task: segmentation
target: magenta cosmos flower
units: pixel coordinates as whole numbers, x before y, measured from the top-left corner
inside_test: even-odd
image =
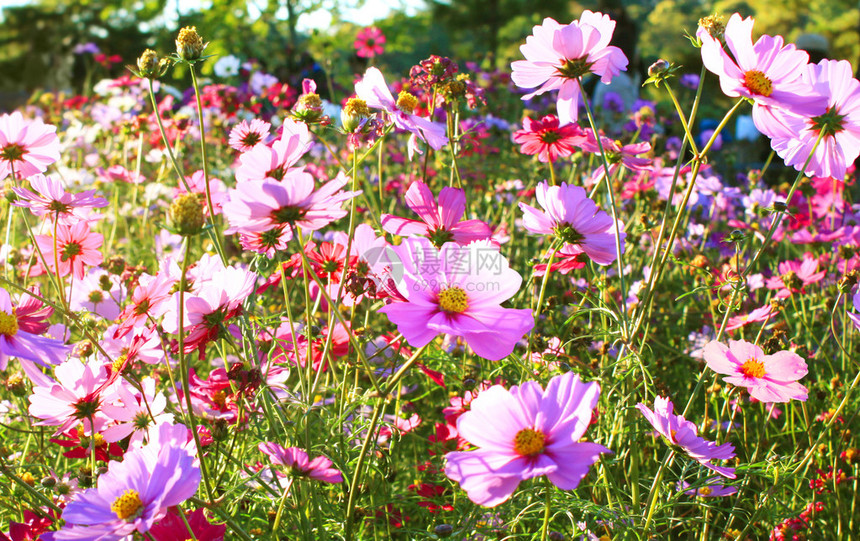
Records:
[[[80,221],[71,226],[59,224],[57,228],[56,255],[54,251],[54,238],[50,235],[35,235],[35,241],[44,258],[49,270],[59,273],[61,277],[71,274],[78,280],[82,280],[86,274],[86,266],[94,266],[102,263],[103,257],[99,249],[103,243],[103,234],[91,232],[87,221]]]
[[[409,188],[405,197],[407,205],[420,217],[421,221],[407,219],[387,214],[382,214],[381,221],[382,228],[389,233],[403,236],[426,235],[436,247],[450,241],[464,245],[476,240],[489,239],[492,235],[492,230],[488,224],[476,219],[460,221],[466,210],[466,197],[463,190],[448,187],[441,189],[438,205],[431,191],[424,182],[416,181]]]
[[[727,96],[748,98],[754,100],[753,119],[758,129],[768,135],[784,131],[780,123],[774,119],[771,108],[786,108],[798,114],[811,116],[823,113],[826,100],[800,77],[809,60],[808,54],[791,44],[785,46],[782,37],[764,35],[753,45],[751,38],[754,21],[751,17],[744,19],[736,13],[731,16],[725,28],[725,41],[734,58],[730,57],[718,39],[711,36],[705,28],[699,27],[697,36],[702,43],[701,49],[703,62],[709,71],[719,76],[721,88]]]
[[[232,128],[229,137],[228,143],[231,148],[242,152],[246,152],[258,145],[265,143],[270,133],[271,124],[263,120],[254,118],[250,122],[243,120],[237,125]]]
[[[310,174],[300,170],[290,170],[281,181],[268,178],[262,180],[244,181],[238,183],[235,189],[230,190],[229,200],[223,204],[222,210],[230,225],[225,233],[259,233],[272,231],[275,237],[295,226],[307,230],[317,230],[346,215],[347,211],[341,208],[342,203],[361,193],[360,191],[339,191],[350,181],[349,177],[340,174],[316,190],[314,179]]]
[[[47,319],[51,316],[54,310],[33,297],[28,296],[17,306],[13,306],[9,293],[4,289],[0,289],[0,371],[5,370],[11,356],[34,362],[45,367],[61,363],[69,349],[62,341],[42,336],[48,329]]]
[[[695,424],[687,420],[681,415],[673,414],[673,404],[669,399],[657,396],[655,400],[654,412],[642,403],[637,404],[637,407],[659,434],[666,438],[671,446],[678,447],[689,456],[707,468],[730,479],[736,478],[734,468],[713,465],[711,460],[728,460],[735,457],[733,444],[729,443],[721,445],[705,440],[697,435],[697,428]]]
[[[269,442],[263,442],[258,445],[259,450],[270,457],[273,464],[288,466],[298,475],[329,483],[343,483],[343,477],[340,471],[332,467],[332,461],[322,455],[310,460],[307,452],[297,447],[285,448],[277,443]]]
[[[527,382],[507,390],[498,384],[482,392],[470,403],[470,409],[457,419],[457,430],[460,437],[479,448],[473,451],[447,453],[445,471],[447,476],[460,484],[474,503],[489,507],[495,507],[510,498],[521,481],[545,475],[555,485],[563,490],[574,490],[601,454],[612,452],[600,444],[580,441],[589,425],[600,394],[598,383],[583,383],[578,376],[570,372],[550,379],[545,391],[537,382]]]
[[[572,123],[577,119],[580,92],[578,79],[589,73],[597,74],[603,83],[608,84],[614,76],[627,69],[628,60],[620,49],[609,45],[616,23],[606,15],[585,10],[578,21],[563,26],[552,18],[545,18],[542,24],[533,28],[533,33],[520,48],[526,60],[513,62],[511,79],[520,88],[538,88],[522,98],[526,100],[552,90],[559,90],[557,108],[561,125]]]
[[[240,184],[245,181],[271,179],[281,181],[290,172],[290,168],[294,166],[310,148],[313,142],[307,125],[287,118],[283,123],[281,137],[273,142],[271,147],[264,144],[256,144],[243,153],[239,159],[239,165],[236,170],[236,177]],[[262,129],[261,124],[256,124],[258,130]],[[252,121],[250,128],[256,126]]]
[[[824,59],[818,64],[808,64],[802,71],[802,80],[811,86],[819,93],[827,97],[826,111],[817,116],[811,117],[800,116],[784,110],[772,111],[788,129],[788,133],[772,135],[772,147],[786,164],[800,170],[806,162],[819,136],[823,131],[823,137],[805,171],[808,176],[823,177],[833,177],[841,180],[845,178],[847,167],[853,163],[860,154],[860,82],[854,78],[850,62]]]
[[[354,44],[356,51],[356,55],[363,58],[372,58],[381,54],[384,52],[384,45],[386,42],[386,38],[382,32],[378,27],[373,26],[362,29],[357,35]]]
[[[418,138],[424,141],[437,151],[448,143],[445,126],[413,114],[418,104],[418,99],[407,92],[401,90],[396,101],[388,87],[381,72],[376,67],[372,67],[367,70],[362,79],[354,86],[357,97],[364,100],[369,107],[386,111],[392,118],[395,125],[399,128],[408,131]],[[412,158],[417,147],[412,140],[409,146],[409,157]]]
[[[490,360],[499,360],[510,354],[519,340],[535,326],[531,310],[502,308],[501,304],[518,291],[522,281],[521,276],[508,266],[508,262],[495,247],[487,241],[477,241],[465,246],[449,243],[444,244],[440,251],[424,238],[411,238],[394,248],[400,264],[392,272],[397,290],[407,302],[394,302],[380,309],[398,328],[410,345],[417,347],[426,345],[441,333],[462,337],[477,355]],[[402,278],[397,276],[402,271]]]
[[[618,256],[615,243],[615,229],[612,218],[598,207],[587,195],[583,188],[563,183],[559,186],[550,186],[545,180],[537,186],[536,197],[544,212],[524,203],[519,204],[524,213],[523,226],[532,233],[556,236],[566,246],[575,245],[597,264],[604,265],[611,264]],[[625,234],[622,229],[621,247],[623,252]]]
[[[704,359],[708,367],[718,373],[728,376],[722,379],[726,382],[739,387],[745,387],[753,398],[765,403],[778,402],[787,402],[793,399],[804,401],[807,399],[807,389],[797,381],[808,373],[806,362],[796,353],[789,351],[781,351],[771,355],[765,355],[762,349],[754,344],[742,340],[729,342],[728,346],[713,340],[704,346]]]
[[[58,160],[60,156],[60,147],[55,126],[44,124],[41,119],[25,120],[20,112],[0,116],[0,180],[4,179],[14,171],[17,178],[25,178],[45,171],[47,167]]]
[[[57,426],[56,435],[79,423],[84,423],[85,429],[90,430],[90,417],[101,416],[99,412],[101,398],[98,391],[102,388],[102,384],[108,379],[107,368],[101,361],[94,359],[86,364],[77,358],[70,358],[55,368],[54,373],[56,380],[43,375],[30,396],[29,414],[42,420],[36,424],[46,426]]]
[[[43,535],[42,539],[49,541],[82,540],[118,541],[134,534],[147,532],[162,518],[167,515],[169,509],[180,504],[195,494],[202,478],[195,458],[187,449],[187,429],[182,425],[163,424],[159,428],[160,436],[158,440],[140,449],[127,452],[122,462],[110,461],[107,472],[98,477],[97,486],[75,495],[62,514],[65,524],[59,531]]]
[[[552,115],[548,115],[538,120],[533,120],[528,117],[523,118],[523,129],[516,131],[513,135],[514,142],[521,145],[520,152],[527,155],[537,155],[540,162],[555,162],[560,158],[566,157],[572,154],[588,140],[584,132],[577,124],[573,123],[564,126],[560,126],[558,117]]]

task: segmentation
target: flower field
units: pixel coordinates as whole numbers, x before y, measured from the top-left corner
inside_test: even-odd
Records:
[[[204,29],[188,26],[177,33],[175,51],[144,50],[121,77],[100,80],[84,96],[46,92],[0,117],[0,240],[0,541],[141,540],[786,540],[860,539],[858,493],[860,385],[860,207],[853,202],[860,141],[860,83],[846,60],[811,61],[809,51],[756,30],[753,17],[707,16],[686,39],[704,67],[695,73],[668,58],[651,64],[645,81],[630,79],[630,58],[614,43],[616,20],[587,9],[571,22],[546,18],[520,39],[519,57],[501,68],[433,55],[400,74],[373,65],[388,43],[380,28],[366,27],[355,36],[356,56],[368,60],[345,93],[309,77],[297,88],[234,56],[211,55]],[[167,83],[167,74],[181,75],[184,87]]]

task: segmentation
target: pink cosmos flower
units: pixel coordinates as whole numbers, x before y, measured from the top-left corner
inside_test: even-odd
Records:
[[[726,382],[739,387],[745,387],[753,398],[765,403],[778,402],[787,402],[793,399],[804,401],[807,399],[807,389],[797,381],[808,373],[807,365],[799,355],[790,351],[781,351],[771,355],[765,355],[762,349],[754,344],[741,340],[730,341],[728,346],[715,341],[709,342],[704,349],[704,358],[707,366],[716,372],[728,376],[723,378]]]
[[[440,191],[438,205],[428,185],[420,181],[416,181],[409,188],[405,197],[407,206],[420,216],[422,221],[411,220],[388,214],[382,214],[381,221],[382,228],[389,233],[406,236],[426,235],[436,247],[450,241],[464,245],[476,240],[489,239],[492,235],[492,229],[488,224],[476,219],[461,221],[466,209],[466,198],[464,190],[446,187]]]
[[[651,144],[646,141],[624,145],[619,141],[601,135],[601,142],[609,167],[609,177],[614,177],[617,170],[622,166],[632,171],[646,171],[651,168],[652,162],[650,158],[638,156],[651,153]],[[599,155],[599,147],[593,134],[590,130],[586,135],[588,139],[584,149]],[[601,166],[599,172],[605,174]]]
[[[767,280],[766,285],[768,289],[778,290],[777,298],[788,298],[794,293],[803,293],[806,286],[819,282],[825,277],[827,271],[823,270],[819,271],[819,262],[817,258],[807,253],[801,261],[786,261],[780,262],[777,268],[779,275],[771,277]]]
[[[121,384],[116,387],[116,392],[119,402],[102,404],[101,410],[104,415],[116,423],[102,431],[104,439],[109,442],[117,442],[131,436],[129,444],[133,447],[139,446],[151,428],[164,423],[173,423],[173,414],[164,413],[167,401],[163,393],[155,391],[155,382],[154,378],[146,377],[140,383],[144,396],[132,391],[126,384]]]
[[[536,382],[530,381],[509,389],[496,385],[480,393],[470,404],[470,409],[457,419],[457,430],[460,437],[477,446],[478,450],[447,453],[445,471],[447,476],[460,484],[474,503],[493,508],[509,499],[522,480],[546,475],[551,482],[562,490],[574,490],[601,454],[612,452],[600,444],[580,441],[588,427],[599,398],[600,390],[598,383],[583,383],[578,375],[568,372],[550,379],[545,390]]]
[[[786,164],[800,170],[806,162],[819,135],[823,130],[824,136],[805,171],[807,176],[845,178],[847,169],[860,155],[860,83],[852,76],[853,72],[850,62],[823,59],[819,64],[807,64],[801,72],[801,79],[827,98],[826,110],[817,116],[802,116],[777,108],[773,112],[788,129],[788,133],[771,135],[773,148]]]
[[[257,145],[242,154],[239,159],[239,165],[236,170],[236,177],[239,182],[254,180],[272,179],[280,181],[312,146],[312,139],[307,125],[287,118],[282,125],[283,131],[281,137],[273,142],[271,146],[264,145]]]
[[[146,181],[146,178],[141,174],[131,171],[120,165],[113,165],[106,169],[98,168],[97,171],[99,180],[108,183],[112,183],[118,181],[133,184],[141,184]]]
[[[726,95],[732,97],[744,97],[754,100],[753,118],[757,129],[770,136],[784,131],[784,127],[773,117],[772,108],[784,108],[801,115],[812,116],[824,113],[826,99],[819,94],[801,77],[809,60],[809,55],[792,44],[784,45],[783,38],[764,35],[753,45],[752,41],[753,17],[743,19],[736,13],[731,16],[725,28],[725,41],[734,58],[730,57],[717,39],[712,37],[703,26],[698,29],[697,36],[702,43],[701,49],[703,62],[709,71],[719,76],[721,88]]]
[[[396,288],[407,302],[394,302],[380,309],[398,328],[410,345],[417,347],[425,346],[440,333],[462,337],[477,355],[490,360],[499,360],[510,354],[519,340],[535,326],[531,310],[502,308],[501,303],[510,298],[518,291],[522,281],[521,276],[508,266],[507,260],[487,241],[477,241],[465,246],[446,242],[439,251],[426,238],[409,238],[394,249],[402,265],[402,279],[395,279]],[[399,274],[401,270],[399,265],[392,274]]]
[[[197,541],[223,541],[226,530],[226,524],[212,524],[207,520],[204,509],[200,508],[185,514],[185,519],[179,516],[176,510],[170,510],[167,515],[148,531],[155,541],[187,541],[189,533],[186,524],[186,520]]]
[[[308,173],[298,170],[292,170],[280,181],[269,178],[258,180],[239,182],[236,188],[230,191],[229,200],[223,204],[222,209],[230,225],[226,233],[258,233],[287,228],[293,226],[308,230],[317,230],[346,215],[347,211],[341,208],[342,203],[360,194],[361,191],[339,191],[351,180],[346,175],[340,174],[316,190],[313,177]]]
[[[586,133],[575,123],[559,126],[559,119],[553,115],[548,115],[538,120],[533,120],[528,117],[523,117],[523,129],[513,133],[513,141],[521,145],[520,152],[527,155],[537,155],[540,162],[556,162],[559,158],[570,156],[587,141]]]
[[[229,139],[228,143],[230,147],[243,153],[248,151],[258,145],[265,143],[270,134],[271,124],[261,119],[254,118],[250,122],[243,120],[237,125],[233,127],[229,135]]]
[[[210,196],[212,202],[213,210],[216,215],[221,214],[221,207],[228,197],[226,185],[222,180],[210,176],[208,179]],[[201,203],[205,216],[209,215],[208,205],[205,201],[206,187],[206,180],[202,170],[197,170],[190,176],[185,177],[187,183],[192,192],[201,196]],[[180,183],[178,187],[174,189],[174,197],[188,192],[187,191],[184,184]]]
[[[670,445],[679,447],[689,456],[707,468],[725,477],[732,479],[737,478],[733,468],[713,465],[711,460],[728,460],[735,457],[733,444],[727,443],[719,446],[713,442],[705,440],[697,435],[697,428],[695,424],[687,420],[681,415],[673,414],[673,404],[669,399],[657,396],[655,400],[653,412],[641,402],[636,406],[658,433],[667,439]]]
[[[415,137],[420,138],[437,151],[448,143],[445,126],[413,114],[418,102],[414,96],[405,92],[401,92],[396,101],[386,84],[382,74],[376,67],[370,67],[365,73],[362,80],[355,84],[356,95],[365,102],[370,108],[381,109],[390,114],[395,125],[399,128],[410,132]],[[409,146],[409,157],[412,158],[417,147],[412,140]]]
[[[735,330],[751,323],[766,321],[776,314],[771,304],[766,305],[755,309],[748,314],[743,314],[729,318],[727,322],[725,330],[728,331]]]
[[[386,42],[386,38],[380,29],[374,26],[370,26],[362,29],[357,35],[354,45],[356,51],[356,55],[363,58],[373,58],[384,53],[384,46]]]
[[[51,316],[54,310],[33,297],[25,296],[17,306],[13,306],[9,293],[4,289],[0,289],[0,371],[5,370],[11,356],[30,361],[46,367],[61,363],[69,349],[62,341],[40,335],[44,334],[48,329],[47,319]]]
[[[4,179],[14,171],[17,178],[25,178],[46,171],[48,166],[57,161],[60,156],[60,149],[59,140],[56,134],[56,127],[44,124],[41,119],[25,120],[20,112],[16,111],[11,114],[0,115],[0,180]]]
[[[55,262],[58,266],[60,275],[65,276],[71,274],[78,280],[83,279],[86,274],[86,266],[94,266],[102,263],[103,257],[99,249],[103,243],[103,235],[90,231],[88,222],[80,221],[71,226],[61,224],[57,225],[57,253],[55,259],[54,248],[54,238],[50,235],[35,235],[36,243],[43,255],[48,267],[52,272],[56,272]]]
[[[168,309],[166,302],[170,297],[170,291],[176,282],[160,272],[157,276],[143,275],[139,278],[138,283],[131,296],[131,303],[125,307],[118,317],[120,323],[116,330],[115,337],[124,336],[134,329],[141,329],[148,324],[150,318],[155,319],[164,314]]]
[[[273,464],[282,465],[292,468],[298,475],[306,476],[312,479],[334,484],[343,482],[343,477],[340,471],[332,467],[332,461],[322,455],[310,460],[307,452],[297,447],[285,448],[277,443],[269,442],[263,442],[258,445],[258,449],[269,457]]]
[[[524,213],[523,226],[532,233],[548,235],[554,235],[566,245],[577,246],[598,265],[610,265],[617,257],[615,242],[615,229],[612,218],[598,207],[587,195],[583,188],[563,183],[559,186],[550,186],[545,180],[537,186],[536,197],[544,212],[524,203],[519,204]],[[622,229],[621,247],[623,252],[625,234]]]
[[[41,420],[37,425],[58,426],[55,434],[60,434],[76,424],[84,423],[86,431],[90,430],[90,417],[98,415],[101,400],[98,391],[107,379],[106,367],[97,359],[85,364],[78,358],[70,358],[55,368],[54,372],[55,380],[43,375],[45,381],[35,385],[29,399],[30,403],[29,414]]]
[[[198,348],[202,354],[205,346],[224,330],[238,335],[238,328],[227,322],[241,313],[243,301],[253,292],[257,274],[235,267],[228,267],[218,271],[204,284],[196,295],[185,294],[184,299],[184,329],[186,333],[184,346],[186,354]],[[174,293],[175,307],[167,311],[162,324],[165,331],[174,334],[179,334],[179,293]]]
[[[61,514],[66,524],[58,531],[42,535],[46,541],[91,540],[116,541],[147,532],[168,513],[169,508],[176,506],[195,495],[201,479],[200,469],[195,457],[187,449],[187,429],[182,425],[165,424],[160,426],[161,437],[156,441],[140,449],[126,453],[122,462],[110,461],[107,472],[98,477],[97,486],[76,495]]]
[[[599,75],[603,83],[608,84],[614,76],[627,69],[628,60],[620,49],[609,45],[616,23],[602,13],[585,10],[579,20],[563,26],[551,18],[545,18],[542,24],[533,28],[533,33],[520,48],[526,60],[513,62],[511,78],[518,87],[537,89],[522,98],[526,100],[552,90],[559,90],[557,106],[559,119],[562,126],[572,123],[577,119],[580,93],[578,79],[589,73]]]
[[[114,320],[120,313],[119,301],[122,297],[119,277],[109,274],[106,270],[99,268],[90,268],[83,280],[68,285],[66,295],[69,300],[69,305],[72,310],[84,310],[92,314],[96,314],[109,321]],[[109,288],[105,291],[104,286]]]
[[[108,205],[107,200],[102,197],[94,195],[96,190],[90,190],[75,194],[66,192],[61,180],[37,174],[29,178],[30,186],[35,192],[25,188],[12,188],[13,192],[20,198],[12,205],[29,208],[34,215],[47,218],[53,220],[54,216],[59,217],[59,223],[69,226],[89,217],[87,212],[81,212],[85,209],[100,208]]]

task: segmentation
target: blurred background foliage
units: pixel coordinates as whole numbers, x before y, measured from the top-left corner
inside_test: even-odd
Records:
[[[210,44],[207,53],[219,55],[233,54],[243,60],[255,59],[263,70],[291,84],[298,84],[308,63],[316,63],[341,89],[350,87],[354,73],[362,72],[369,62],[356,56],[353,42],[361,27],[341,17],[341,7],[361,8],[362,0],[211,0],[197,4],[205,7],[173,17],[182,0],[129,0],[41,0],[22,6],[4,8],[0,39],[0,108],[9,108],[10,102],[21,101],[38,89],[84,92],[97,78],[120,76],[147,46],[164,55],[174,50],[173,40],[179,27],[193,24]],[[418,9],[381,13],[375,24],[386,35],[385,53],[372,62],[394,74],[405,75],[411,65],[431,54],[449,56],[462,63],[469,60],[500,67],[519,57],[518,46],[544,16],[568,23],[586,9],[608,12],[618,23],[615,41],[631,59],[631,69],[642,73],[656,58],[666,58],[695,72],[701,67],[698,53],[682,36],[695,31],[698,18],[715,12],[730,13],[735,11],[756,17],[757,33],[782,34],[791,42],[806,34],[819,34],[828,43],[828,57],[850,60],[856,69],[860,48],[860,8],[855,0],[606,0],[589,1],[545,0],[539,6],[529,0],[413,0]],[[302,30],[297,23],[301,15],[325,8],[332,14],[332,23],[321,30]],[[95,43],[104,55],[75,54],[76,45]],[[211,73],[213,62],[203,64],[204,74]]]

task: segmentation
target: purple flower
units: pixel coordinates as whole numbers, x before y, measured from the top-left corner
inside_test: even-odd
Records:
[[[296,447],[285,448],[277,443],[263,442],[258,445],[258,450],[269,456],[273,464],[288,466],[293,469],[297,474],[328,483],[343,483],[343,477],[340,471],[331,467],[333,462],[324,456],[319,456],[310,461],[308,452]]]
[[[726,486],[720,483],[718,478],[710,478],[705,481],[706,485],[692,488],[690,484],[685,481],[679,481],[677,485],[677,491],[683,491],[685,495],[709,498],[727,496],[737,493],[737,487]]]
[[[182,425],[162,424],[159,430],[159,437],[147,446],[126,453],[122,462],[111,461],[107,472],[99,477],[96,488],[89,489],[75,496],[63,511],[64,527],[58,531],[43,535],[42,539],[49,541],[96,539],[106,541],[117,541],[135,533],[144,533],[150,530],[154,524],[167,514],[169,508],[178,505],[195,494],[201,479],[200,470],[195,458],[187,449],[187,429]]]
[[[733,468],[717,466],[710,462],[718,459],[727,460],[735,457],[733,444],[729,443],[721,445],[705,440],[697,435],[697,428],[695,424],[687,420],[681,415],[674,415],[673,410],[673,404],[669,399],[658,396],[655,400],[654,412],[640,402],[637,407],[659,434],[666,438],[671,446],[678,447],[689,456],[707,468],[730,479],[736,478]]]
[[[409,238],[394,249],[401,262],[391,275],[402,272],[402,279],[396,281],[397,290],[407,302],[394,302],[380,309],[398,328],[411,346],[420,347],[429,343],[440,333],[462,337],[476,354],[487,359],[497,361],[509,355],[521,338],[535,326],[531,310],[506,308],[500,306],[520,289],[522,277],[508,266],[507,261],[489,241],[476,241],[464,247],[452,242],[444,244],[439,251],[426,238]]]
[[[17,307],[13,306],[8,292],[4,289],[0,289],[0,371],[5,370],[10,357],[16,357],[22,360],[32,361],[45,367],[61,363],[69,349],[62,341],[40,335],[47,331],[49,325],[45,321],[53,312],[53,308],[47,307],[33,297],[26,297]]]
[[[488,507],[495,507],[510,498],[521,481],[545,475],[555,485],[563,490],[574,490],[601,454],[612,452],[604,446],[590,442],[581,442],[598,401],[600,390],[598,383],[583,383],[578,376],[568,372],[549,381],[545,390],[535,381],[506,389],[498,384],[482,392],[470,403],[470,410],[459,417],[456,424],[459,436],[477,446],[477,450],[465,452],[451,452],[446,455],[445,474],[461,485],[473,502]]]

